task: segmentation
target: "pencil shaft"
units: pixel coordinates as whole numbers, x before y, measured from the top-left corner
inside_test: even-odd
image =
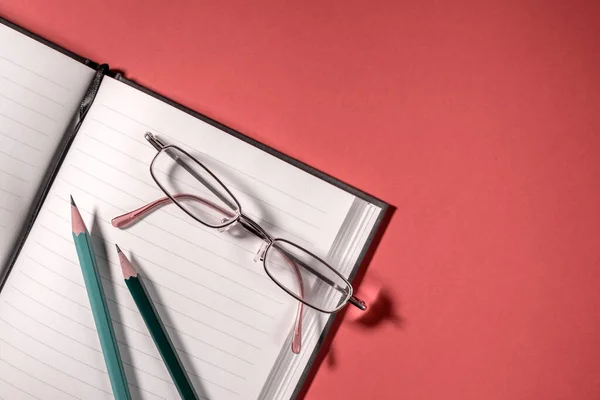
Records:
[[[136,276],[132,276],[125,280],[125,281],[155,343],[182,399],[198,399],[196,392],[183,366],[159,316],[140,278]]]
[[[114,395],[117,400],[130,400],[131,398],[119,351],[110,316],[89,238],[87,233],[83,232],[78,234],[73,233],[75,245],[79,259],[86,288],[92,311],[102,350]]]

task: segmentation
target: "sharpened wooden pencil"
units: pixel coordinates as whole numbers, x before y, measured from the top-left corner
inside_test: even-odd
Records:
[[[182,399],[197,399],[199,398],[186,372],[170,339],[159,315],[141,279],[125,255],[120,249],[118,245],[115,246],[118,254],[125,282],[152,337],[175,385]]]
[[[113,328],[99,273],[97,267],[89,234],[78,209],[71,196],[71,213],[73,238],[78,256],[96,328],[114,395],[117,400],[130,400],[131,398],[121,358]]]

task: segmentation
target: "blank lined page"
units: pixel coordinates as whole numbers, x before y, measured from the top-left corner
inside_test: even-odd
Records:
[[[94,74],[92,69],[0,23],[0,270],[4,267],[30,209],[32,201],[60,141]]]
[[[177,394],[123,280],[114,248],[117,242],[140,272],[196,389],[206,399],[256,399],[292,329],[297,303],[267,277],[261,263],[252,261],[261,241],[233,229],[223,233],[200,225],[171,203],[124,231],[111,227],[110,219],[162,196],[148,169],[156,151],[142,136],[149,130],[167,143],[179,145],[206,164],[230,187],[245,212],[274,236],[296,241],[325,258],[348,212],[354,196],[139,91],[107,77],[74,142],[0,298],[0,397],[74,399],[111,399],[111,390],[71,235],[69,198],[72,194],[94,239],[96,254],[133,397],[147,399],[178,399]]]

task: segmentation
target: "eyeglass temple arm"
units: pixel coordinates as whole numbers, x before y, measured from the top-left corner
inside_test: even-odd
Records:
[[[158,199],[139,208],[116,217],[111,220],[111,224],[115,227],[120,228],[124,228],[134,223],[161,206],[171,203],[170,197],[163,197]],[[222,213],[230,218],[235,215],[228,210],[227,210],[201,197],[195,195],[182,193],[172,195],[174,199],[185,199],[197,201],[217,211]]]
[[[350,297],[348,301],[349,303],[363,311],[367,310],[367,306],[366,302],[360,299],[353,295],[353,296]]]
[[[232,209],[237,209],[237,205],[232,203],[231,200],[224,196],[200,175],[196,170],[192,168],[183,160],[168,149],[165,149],[166,145],[158,138],[150,132],[146,132],[145,137],[148,142],[156,149],[159,151],[164,151],[172,159],[206,187],[220,200],[223,201],[226,205]],[[218,182],[222,184],[219,179],[213,176]],[[202,163],[197,162],[205,168]]]
[[[337,290],[341,292],[346,292],[341,287],[331,280],[301,260],[294,256],[290,254],[286,254],[286,257],[290,257],[294,262],[300,265]],[[348,303],[349,303],[363,311],[367,309],[366,303],[362,300],[353,295],[348,299]]]
[[[302,321],[304,308],[304,304],[301,302],[296,302],[298,303],[291,347],[293,353],[297,354],[301,351],[302,335]],[[304,285],[301,273],[297,265],[285,254],[282,251],[281,253],[287,262],[293,269],[295,274],[299,289],[299,294],[301,298],[304,298]]]

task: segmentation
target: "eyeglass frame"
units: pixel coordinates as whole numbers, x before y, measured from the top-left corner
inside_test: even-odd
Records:
[[[198,159],[176,145],[167,145],[150,132],[146,132],[144,137],[157,151],[149,167],[150,173],[154,181],[167,197],[147,204],[135,210],[114,218],[111,222],[116,227],[122,227],[123,223],[127,225],[132,219],[136,220],[147,212],[169,200],[200,224],[223,232],[236,223],[240,224],[244,229],[262,240],[262,245],[255,257],[255,261],[262,261],[265,272],[275,284],[299,302],[294,327],[294,333],[292,343],[292,351],[296,354],[300,352],[302,337],[302,321],[304,305],[323,313],[330,314],[338,312],[349,303],[363,311],[367,308],[366,303],[353,295],[354,289],[350,282],[338,271],[319,257],[302,246],[282,238],[275,238],[257,223],[242,212],[242,208],[239,202],[229,189],[217,176]],[[214,190],[183,161],[175,158],[167,152],[170,148],[182,153],[208,173],[235,202],[236,210],[235,217],[220,225],[212,225],[203,221],[191,213],[173,197],[179,194],[172,195],[160,182],[154,174],[154,164],[159,156],[164,152],[207,188],[229,207],[233,208],[229,201]],[[307,254],[322,264],[335,274],[348,288],[345,299],[334,310],[324,310],[303,300],[304,284],[299,268],[301,267],[313,274],[325,284],[341,292],[346,292],[346,290],[339,290],[340,286],[336,284],[295,257],[295,261],[290,259],[290,254],[285,254],[284,249],[277,249],[294,269],[300,288],[300,297],[276,280],[269,271],[266,264],[266,255],[276,242],[286,243]],[[210,201],[198,196],[184,193],[178,195],[191,197],[215,208],[228,216],[228,212]]]
[[[159,139],[150,132],[146,132],[145,139],[159,152],[154,156],[149,168],[151,176],[157,185],[171,200],[176,205],[187,214],[195,220],[205,226],[215,229],[220,229],[231,226],[237,222],[248,231],[267,243],[267,247],[261,248],[260,260],[263,262],[263,267],[268,276],[282,289],[297,300],[309,307],[324,313],[331,314],[339,311],[349,303],[364,311],[366,308],[366,303],[353,295],[353,287],[349,281],[338,271],[319,257],[305,248],[284,238],[275,238],[267,232],[257,223],[250,218],[243,214],[241,205],[237,199],[223,182],[208,168],[198,159],[176,145],[166,145]],[[182,206],[163,186],[154,174],[153,166],[161,152],[165,152],[171,148],[180,151],[204,169],[212,178],[216,180],[227,193],[235,203],[237,210],[236,216],[223,225],[216,226],[208,224],[195,216]],[[339,277],[349,288],[346,298],[338,307],[330,311],[322,309],[313,305],[298,297],[285,287],[278,282],[271,274],[266,266],[265,256],[274,243],[278,241],[289,244],[306,253],[327,267]],[[328,279],[304,264],[303,267],[334,288],[339,285],[337,285]],[[208,185],[203,185],[210,189]]]

